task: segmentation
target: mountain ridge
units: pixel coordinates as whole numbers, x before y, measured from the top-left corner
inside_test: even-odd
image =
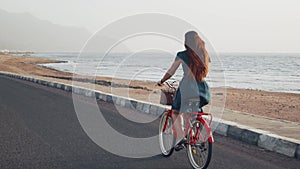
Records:
[[[47,20],[42,20],[38,18],[27,12],[23,13],[11,13],[4,10],[0,9],[0,49],[16,50],[31,51],[37,51],[44,52],[51,51],[64,52],[79,51],[91,35],[89,31],[84,28],[77,27],[73,26],[66,26],[53,23]]]

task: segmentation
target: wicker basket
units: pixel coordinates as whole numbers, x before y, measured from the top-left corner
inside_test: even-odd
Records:
[[[173,100],[175,96],[176,91],[173,89],[161,89],[161,91],[160,104],[167,105],[172,105],[173,101]]]

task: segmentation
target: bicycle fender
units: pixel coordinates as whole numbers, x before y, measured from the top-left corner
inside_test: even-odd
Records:
[[[214,143],[214,139],[212,135],[208,138],[208,140],[210,143]]]
[[[211,143],[215,142],[214,141],[213,134],[212,135],[212,130],[205,120],[202,118],[200,118],[200,122],[203,124],[207,131],[208,141]]]

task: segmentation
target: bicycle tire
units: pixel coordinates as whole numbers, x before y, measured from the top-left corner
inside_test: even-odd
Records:
[[[163,156],[167,157],[171,155],[173,155],[172,154],[174,150],[175,142],[176,140],[173,134],[172,129],[173,122],[171,117],[167,115],[167,112],[166,112],[161,116],[159,126],[159,143],[161,151]],[[168,118],[168,122],[166,126],[166,130],[164,132],[163,129],[166,122],[166,118]]]
[[[187,149],[187,153],[189,161],[192,167],[196,169],[206,169],[208,166],[210,162],[212,154],[212,143],[208,141],[208,137],[203,139],[204,138],[200,138],[202,134],[206,135],[206,130],[207,130],[201,122],[197,120],[196,120],[192,123],[192,127],[191,127],[187,137],[188,141]],[[198,129],[200,132],[201,133],[197,136],[195,136],[195,134]],[[194,139],[195,142],[193,144],[191,140],[192,136],[193,137],[198,139]]]

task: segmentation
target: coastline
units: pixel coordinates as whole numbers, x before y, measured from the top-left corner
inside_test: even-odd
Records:
[[[300,110],[300,94],[277,92],[271,92],[256,90],[229,88],[226,89],[226,99],[225,108],[228,109],[271,118],[280,119],[300,123],[300,119],[298,110]],[[57,81],[69,84],[72,84],[73,73],[64,72],[38,65],[36,64],[47,63],[60,63],[64,61],[60,61],[42,58],[34,58],[23,56],[0,55],[0,71],[5,71],[24,75],[28,75],[46,79],[48,80]],[[102,77],[96,76],[96,82],[95,89],[108,93],[120,94],[121,96],[130,97],[135,99],[157,103],[160,96],[160,88],[153,86],[156,84],[152,82],[134,81],[130,81],[122,79],[114,79],[106,77]],[[83,76],[76,76],[77,82],[85,87],[87,82],[95,77]]]

